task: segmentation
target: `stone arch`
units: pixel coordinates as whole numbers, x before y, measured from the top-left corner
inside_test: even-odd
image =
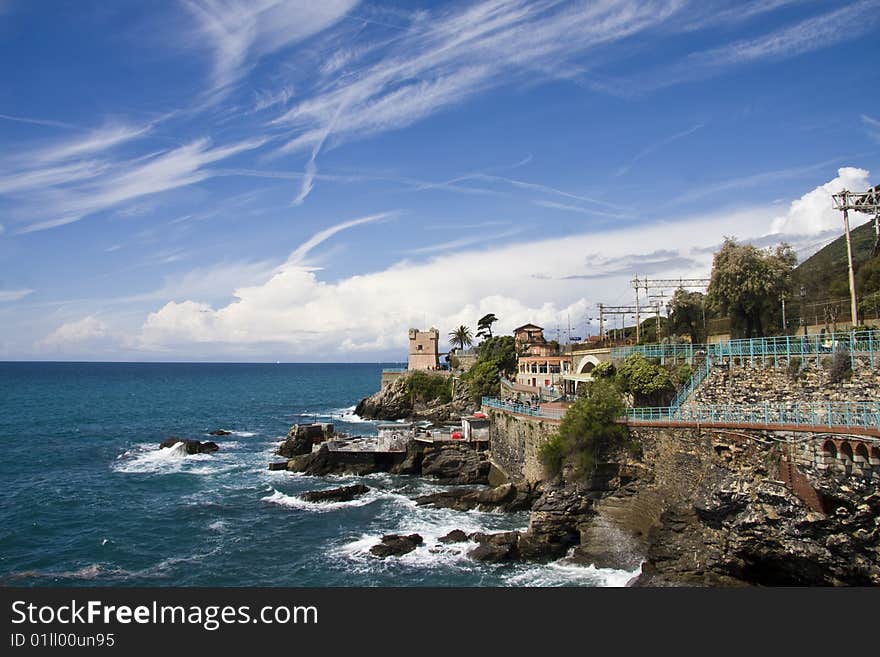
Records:
[[[843,441],[840,446],[839,458],[845,462],[845,463],[850,464],[854,461],[854,453],[851,445],[848,441]]]
[[[838,450],[833,440],[826,439],[822,445],[822,452],[824,456],[831,458],[836,459],[838,455]]]
[[[581,360],[578,366],[577,374],[586,373],[590,373],[601,361],[599,358],[593,355],[585,355]]]
[[[872,446],[870,450],[870,455],[871,459],[878,460],[880,460],[880,447],[874,446]]]
[[[854,457],[857,460],[862,464],[868,464],[870,458],[867,446],[863,442],[859,442],[856,446]]]

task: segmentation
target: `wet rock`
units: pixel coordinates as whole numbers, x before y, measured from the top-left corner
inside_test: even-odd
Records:
[[[172,447],[178,443],[184,443],[186,446],[186,451],[188,455],[213,453],[219,450],[219,446],[215,443],[211,441],[201,442],[197,440],[187,439],[183,439],[175,437],[170,437],[160,442],[160,448],[168,448]]]
[[[284,461],[274,462],[269,464],[268,469],[271,471],[277,471],[286,470],[288,466],[288,461]]]
[[[371,554],[383,558],[390,556],[400,556],[408,553],[414,550],[423,543],[423,538],[417,534],[413,534],[406,536],[391,534],[382,537],[382,541],[370,549]]]
[[[514,560],[519,558],[518,546],[520,538],[520,533],[516,531],[493,534],[486,534],[478,533],[471,536],[472,540],[477,540],[479,545],[468,553],[469,557],[477,561],[495,563]]]
[[[310,453],[314,445],[330,439],[334,434],[334,425],[324,423],[315,423],[313,424],[298,424],[291,427],[286,438],[277,451],[279,455],[289,458]]]
[[[466,542],[468,539],[468,535],[463,531],[459,529],[455,529],[450,532],[446,535],[438,539],[438,541],[445,544]]]
[[[534,497],[527,489],[520,491],[512,484],[505,485],[487,489],[462,487],[421,496],[415,498],[416,505],[426,505],[463,511],[471,510],[508,512],[526,510],[530,508]]]
[[[450,484],[488,484],[488,476],[491,466],[485,453],[475,451],[466,446],[452,445],[443,445],[426,450],[422,462],[422,475],[437,478],[441,483]]]
[[[301,494],[302,499],[309,502],[343,502],[350,501],[368,492],[370,488],[361,484],[356,484],[351,486],[341,487],[320,491],[312,491]]]
[[[217,429],[208,433],[210,434],[208,435],[215,436],[227,436],[232,434],[232,432],[227,430]]]

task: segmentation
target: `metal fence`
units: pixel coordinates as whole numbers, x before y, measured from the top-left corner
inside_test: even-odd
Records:
[[[702,405],[682,407],[632,408],[627,410],[626,417],[630,423],[643,422],[647,423],[658,422],[674,424],[704,424],[765,425],[771,427],[775,425],[815,427],[842,427],[880,430],[880,402],[761,402],[747,405]]]
[[[880,337],[877,330],[867,330],[808,335],[804,336],[792,335],[730,340],[725,342],[706,344],[659,344],[637,345],[612,350],[612,359],[622,359],[634,353],[639,353],[646,357],[677,360],[681,359],[690,362],[704,358],[722,359],[731,358],[748,359],[751,365],[758,360],[764,364],[771,360],[777,366],[782,359],[800,358],[803,362],[812,357],[818,367],[821,363],[821,357],[839,350],[849,352],[852,367],[856,366],[860,356],[870,368],[878,367],[877,358],[880,354]]]
[[[483,407],[488,407],[524,415],[554,419],[562,419],[565,414],[565,410],[561,409],[544,409],[539,405],[532,405],[508,402],[492,397],[483,397],[481,402]]]

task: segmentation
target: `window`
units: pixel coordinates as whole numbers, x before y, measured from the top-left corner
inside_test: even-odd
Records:
[[[417,345],[417,349],[418,351],[422,351],[423,347],[422,345]]]

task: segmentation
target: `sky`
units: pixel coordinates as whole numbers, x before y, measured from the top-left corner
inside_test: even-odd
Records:
[[[632,304],[631,278],[708,277],[714,252],[727,235],[765,247],[788,241],[802,260],[842,233],[841,215],[831,207],[831,193],[880,183],[880,86],[878,82],[880,0],[594,0],[587,2],[488,0],[446,3],[268,0],[0,1],[0,360],[377,362],[406,360],[408,327],[437,327],[442,335],[494,312],[498,334],[530,321],[545,327],[548,339],[597,334],[597,304]]]

